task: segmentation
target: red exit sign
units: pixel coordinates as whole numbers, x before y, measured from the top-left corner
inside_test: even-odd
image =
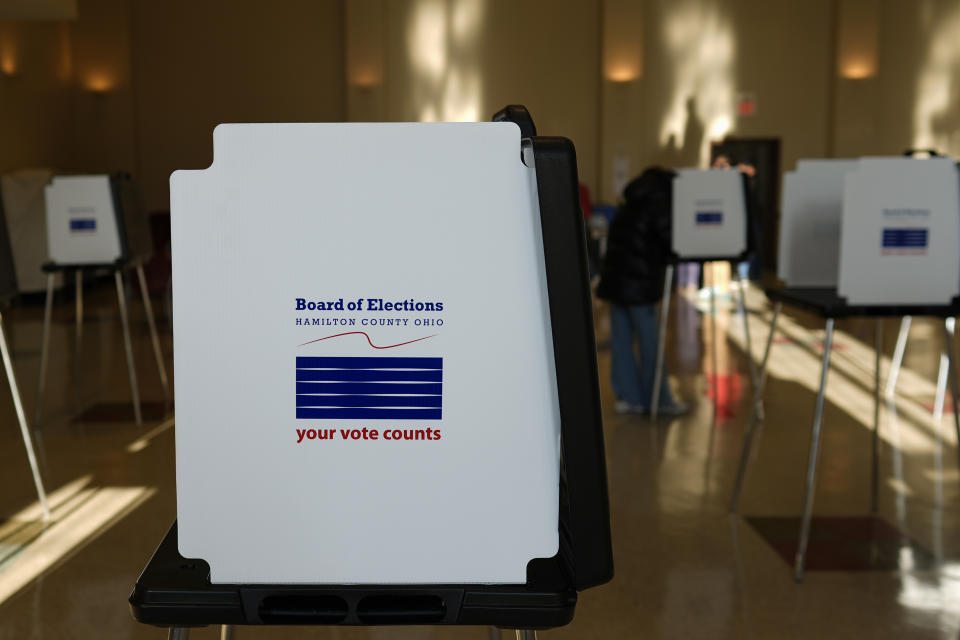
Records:
[[[736,108],[736,113],[738,117],[751,117],[756,115],[757,111],[757,99],[755,94],[751,92],[747,93],[741,93],[737,95]]]

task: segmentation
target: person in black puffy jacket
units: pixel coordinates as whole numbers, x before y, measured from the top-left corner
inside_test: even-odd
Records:
[[[656,361],[657,337],[657,305],[663,294],[665,264],[671,259],[671,219],[673,171],[656,167],[646,170],[624,188],[624,203],[619,208],[609,229],[607,251],[602,268],[597,294],[610,302],[612,355],[612,383],[617,399],[615,408],[618,413],[643,413],[651,405]],[[665,370],[659,398],[659,412],[665,415],[680,415],[688,409],[673,399]],[[634,354],[634,339],[639,343],[639,363]]]

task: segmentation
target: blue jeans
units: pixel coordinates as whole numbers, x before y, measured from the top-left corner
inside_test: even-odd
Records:
[[[612,343],[612,385],[618,399],[648,408],[652,405],[652,400],[658,336],[657,306],[654,304],[625,306],[617,304],[610,304]],[[665,361],[660,391],[659,406],[670,406],[675,404],[670,390]],[[639,345],[639,364],[635,356],[634,346],[635,337]]]

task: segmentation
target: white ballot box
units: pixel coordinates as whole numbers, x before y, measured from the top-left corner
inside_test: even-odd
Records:
[[[739,171],[729,170],[714,170],[680,169],[674,181],[673,192],[672,249],[680,259],[712,258],[739,258],[747,249],[747,222],[743,178]]]
[[[57,265],[111,263],[124,256],[121,234],[111,181],[108,175],[56,176],[45,190],[48,250],[51,261]]]
[[[171,195],[177,418],[178,547],[184,557],[206,559],[213,583],[389,584],[438,583],[525,583],[529,560],[557,554],[560,422],[535,169],[522,163],[520,130],[512,123],[438,124],[233,124],[216,127],[213,162],[208,169],[173,173]]]
[[[785,173],[783,184],[778,257],[778,277],[786,282],[788,286],[803,287],[837,287],[840,244],[840,229],[843,200],[844,181],[846,174],[857,166],[857,160],[817,159],[803,159],[798,161],[796,171]]]
[[[857,169],[846,175],[842,224],[838,294],[846,298],[850,304],[915,304],[946,305],[960,293],[960,182],[954,160],[946,158],[869,157],[860,159]]]

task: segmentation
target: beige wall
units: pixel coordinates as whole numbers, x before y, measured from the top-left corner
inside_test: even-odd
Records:
[[[360,0],[347,2],[348,116],[353,121],[384,121],[485,120],[507,104],[524,104],[531,111],[540,134],[569,136],[576,145],[582,180],[594,184],[598,175],[600,7],[600,0],[576,2],[489,0]]]
[[[128,0],[82,0],[78,8],[78,20],[71,23],[72,61],[75,90],[73,118],[76,154],[73,168],[82,171],[113,173],[119,171],[136,172],[134,100],[131,57],[131,6]]]
[[[484,119],[509,101],[528,105],[542,133],[565,135],[576,142],[582,178],[600,200],[613,201],[615,170],[632,176],[653,162],[677,166],[701,164],[710,139],[725,135],[781,137],[785,171],[800,157],[892,153],[920,144],[960,154],[960,6],[953,0],[768,0],[581,0],[291,0],[279,3],[245,0],[139,2],[134,0],[78,0],[78,19],[67,22],[0,22],[0,68],[9,61],[14,73],[0,76],[0,171],[34,164],[84,171],[130,170],[142,178],[149,208],[166,208],[168,173],[177,168],[207,167],[211,159],[211,129],[221,121],[291,121]],[[738,119],[733,112],[736,96],[744,91],[757,97],[757,115]]]
[[[168,207],[168,175],[177,168],[205,168],[212,161],[212,129],[221,122],[303,121],[342,121],[345,114],[342,1],[338,0],[286,0],[277,3],[258,0],[165,0],[161,2],[135,2],[133,15],[133,66],[135,70],[138,164],[149,208]]]
[[[72,114],[74,94],[71,87],[69,27],[65,23],[49,22],[0,22],[0,92],[0,171],[5,172],[16,168],[44,166],[69,167],[73,159],[73,119]]]

